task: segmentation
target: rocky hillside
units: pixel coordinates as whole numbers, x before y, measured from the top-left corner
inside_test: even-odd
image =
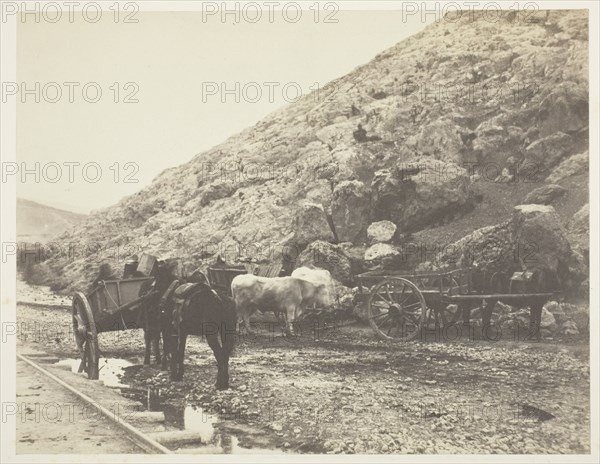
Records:
[[[588,87],[588,49],[587,14],[584,10],[541,12],[527,21],[507,14],[495,24],[477,14],[452,22],[444,19],[376,56],[373,60],[315,93],[309,94],[186,163],[162,172],[149,186],[109,208],[97,212],[61,237],[64,242],[77,243],[81,250],[90,245],[107,250],[123,249],[130,253],[148,252],[164,257],[181,256],[192,265],[206,264],[219,253],[230,261],[247,257],[260,261],[280,260],[283,253],[295,257],[304,250],[303,263],[314,241],[343,244],[339,248],[353,267],[346,274],[362,269],[361,257],[376,265],[379,257],[411,241],[440,245],[456,241],[475,230],[511,219],[514,206],[524,203],[553,204],[562,227],[587,203]],[[89,256],[72,260],[56,257],[47,263],[59,272],[62,287],[83,285],[97,268]],[[389,220],[381,228],[393,234],[366,257],[369,224]],[[366,132],[356,132],[360,123]]]
[[[71,227],[81,222],[86,216],[84,215],[51,207],[32,201],[18,198],[16,214],[17,222],[17,240],[22,242],[35,243],[44,243],[61,234]]]

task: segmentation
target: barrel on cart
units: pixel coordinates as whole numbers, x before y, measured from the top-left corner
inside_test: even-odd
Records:
[[[138,277],[129,279],[100,281],[96,287],[87,295],[81,292],[76,292],[73,297],[72,309],[73,329],[75,340],[81,356],[81,363],[79,367],[79,372],[86,372],[89,379],[98,379],[99,373],[99,361],[100,355],[98,343],[98,333],[139,328],[143,327],[144,303],[154,295],[153,289],[154,277]]]

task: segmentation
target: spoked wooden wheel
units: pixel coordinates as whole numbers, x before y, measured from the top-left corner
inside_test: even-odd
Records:
[[[81,363],[79,368],[79,372],[86,372],[89,379],[95,380],[99,378],[99,352],[97,332],[96,326],[91,308],[85,295],[80,292],[75,292],[73,299],[72,313],[73,319],[73,330],[76,343],[81,355]]]
[[[370,325],[379,337],[386,340],[401,341],[408,341],[413,339],[419,334],[426,317],[426,305],[425,300],[421,292],[415,284],[403,278],[390,278],[383,281],[373,288],[368,301],[368,315]]]

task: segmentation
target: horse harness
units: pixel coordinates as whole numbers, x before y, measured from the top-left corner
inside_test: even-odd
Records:
[[[188,282],[182,283],[176,279],[169,286],[161,298],[159,303],[160,315],[162,319],[168,316],[167,311],[167,304],[171,298],[174,304],[172,318],[171,322],[178,332],[183,319],[184,312],[189,306],[194,295],[206,288],[221,302],[221,298],[215,290],[211,288],[207,281],[203,282]]]

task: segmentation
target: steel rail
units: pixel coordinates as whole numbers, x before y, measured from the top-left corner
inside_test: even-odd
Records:
[[[17,354],[17,358],[28,364],[69,391],[83,401],[92,406],[113,423],[120,427],[126,434],[128,439],[145,451],[150,454],[172,454],[173,452],[143,432],[139,430],[121,418],[116,419],[113,412],[96,402],[91,398],[59,378],[23,355]]]

